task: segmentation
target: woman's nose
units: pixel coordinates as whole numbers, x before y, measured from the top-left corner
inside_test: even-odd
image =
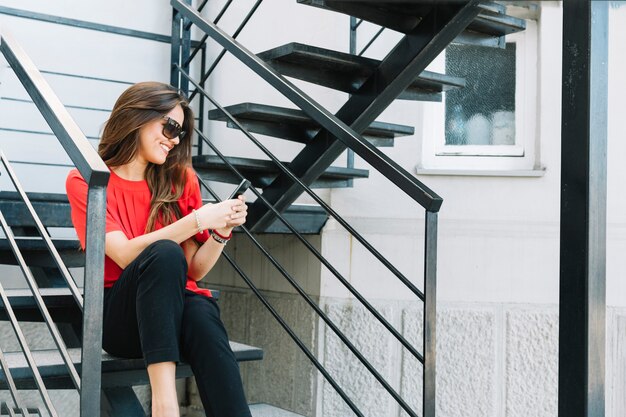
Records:
[[[174,145],[178,145],[180,143],[180,139],[177,135],[175,138],[169,139],[169,141],[174,143]]]

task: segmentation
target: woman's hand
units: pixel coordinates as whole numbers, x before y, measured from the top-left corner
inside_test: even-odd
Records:
[[[215,204],[206,204],[197,210],[201,225],[203,229],[231,229],[244,223],[247,213],[247,207],[244,196],[241,196],[237,199],[226,200]]]
[[[245,198],[242,194],[236,199],[227,201],[236,201],[237,203],[234,208],[234,212],[227,224],[223,231],[228,232],[227,234],[235,227],[243,225],[245,223],[247,214],[247,206],[245,203]]]

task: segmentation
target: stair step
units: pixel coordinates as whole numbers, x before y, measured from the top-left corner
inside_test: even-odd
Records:
[[[68,288],[41,288],[40,293],[52,317],[55,322],[73,322],[80,318],[82,314]],[[34,297],[29,289],[13,289],[4,291],[19,322],[42,322],[43,318],[36,304]],[[4,305],[0,299],[0,321],[4,321],[8,319]]]
[[[342,13],[362,19],[384,27],[404,33],[409,33],[418,25],[422,18],[430,12],[434,5],[443,6],[447,4],[458,4],[458,0],[440,0],[388,1],[346,0],[298,0],[299,3]],[[506,15],[504,6],[495,3],[487,2],[480,5],[482,11],[466,29],[463,33],[456,38],[454,42],[459,43],[498,47],[503,47],[501,36],[525,30],[525,20]]]
[[[271,405],[263,403],[259,403],[255,404],[250,404],[250,410],[253,417],[303,417],[302,415]]]
[[[307,143],[320,131],[320,125],[300,110],[254,103],[242,103],[224,108],[251,132],[280,138],[302,143]],[[382,122],[374,122],[361,135],[376,146],[393,146],[394,138],[401,136],[414,135],[414,127]],[[231,128],[238,128],[220,109],[210,110],[208,116],[210,120],[227,121],[227,126]]]
[[[71,222],[69,202],[66,194],[54,193],[26,193],[43,224],[47,227],[73,227]],[[34,227],[35,224],[25,205],[17,192],[8,192],[4,191],[0,193],[0,210],[11,226],[28,227]]]
[[[74,227],[71,223],[69,203],[65,194],[43,193],[28,193],[29,198],[44,225],[48,227]],[[297,231],[304,234],[319,234],[328,217],[326,213],[321,207],[314,205],[299,205],[295,204],[288,208],[284,214]],[[16,192],[0,192],[0,210],[12,227],[35,227],[34,223],[24,204]],[[45,244],[40,237],[20,237],[17,244],[24,250],[23,254],[31,265],[53,267],[57,266],[48,253]],[[75,238],[53,238],[53,243],[68,267],[84,267],[84,253],[79,250],[79,241]],[[0,264],[17,264],[7,240],[0,237]],[[291,233],[280,221],[277,221],[264,232],[267,233]],[[207,203],[213,200],[203,200]]]
[[[276,177],[280,171],[273,161],[245,158],[227,157],[228,161],[239,170],[244,177],[251,181],[253,186],[259,188],[263,188],[269,185]],[[204,179],[217,181],[235,184],[240,182],[239,176],[235,175],[219,157],[214,155],[200,155],[193,157],[193,165],[197,173]],[[368,170],[338,167],[330,167],[312,185],[313,188],[340,188],[349,186],[348,180],[358,178],[367,178],[369,174]],[[283,162],[288,167],[289,163]]]
[[[16,242],[26,262],[30,266],[45,267],[56,267],[56,263],[50,254],[44,241],[39,236],[15,236]],[[84,252],[80,248],[79,240],[75,238],[51,238],[52,242],[67,267],[80,267],[84,266],[85,258]],[[18,263],[12,251],[9,241],[4,238],[0,238],[0,264],[13,265],[17,265]]]
[[[302,234],[320,234],[322,229],[326,222],[329,216],[322,207],[315,205],[296,204],[291,206],[282,214],[297,231]],[[262,232],[263,233],[287,234],[292,232],[277,218],[272,225]]]
[[[40,288],[40,293],[52,317],[55,322],[72,322],[81,316],[81,312],[76,303],[69,289],[65,288]],[[37,305],[30,289],[11,289],[5,291],[11,306],[19,321],[32,322],[42,322],[43,318]],[[0,299],[0,322],[8,319],[4,305]],[[215,290],[211,290],[214,299],[219,300],[220,290]]]
[[[103,351],[102,356],[102,387],[109,387],[135,385],[143,385],[148,383],[148,377],[143,358],[127,359],[115,357]],[[62,389],[73,388],[72,384],[61,356],[57,350],[41,350],[32,352],[35,361],[47,387],[51,389]],[[19,389],[34,389],[35,386],[30,369],[22,352],[5,352],[6,359],[14,379]],[[263,349],[231,341],[230,346],[239,362],[260,360],[263,358]],[[185,363],[178,363],[176,371],[176,378],[184,378],[192,376],[191,367]],[[81,361],[81,348],[70,348],[68,351],[73,362],[80,373]],[[0,389],[8,389],[3,372],[0,376]]]
[[[278,71],[284,75],[352,94],[356,93],[363,83],[367,80],[380,64],[379,60],[359,56],[298,43],[290,43],[261,53],[257,55]],[[423,71],[404,92],[399,95],[398,99],[426,101],[441,101],[443,92],[452,89],[465,87],[465,79],[427,71]]]

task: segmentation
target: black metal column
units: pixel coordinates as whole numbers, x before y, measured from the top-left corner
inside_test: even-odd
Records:
[[[191,25],[188,19],[184,18],[182,23],[181,44],[181,50],[180,61],[182,69],[186,71],[184,72],[190,73],[189,68],[189,59],[191,52]],[[189,92],[189,82],[186,78],[181,76],[179,79],[179,88],[187,95]],[[192,0],[185,0],[185,4],[191,5]]]
[[[181,29],[181,18],[179,13],[174,8],[172,11],[172,21],[171,42],[170,75],[170,84],[178,89],[180,85],[180,75],[175,65],[180,63],[181,41],[180,33]]]
[[[438,213],[428,212],[425,213],[425,241],[424,264],[424,291],[425,297],[424,304],[423,327],[423,349],[424,357],[423,380],[423,402],[422,417],[436,417],[436,342],[437,270],[437,246],[438,224]]]
[[[188,92],[188,81],[183,77],[181,77],[176,65],[181,65],[184,70],[189,73],[189,60],[191,49],[191,33],[189,21],[181,17],[180,13],[173,8],[172,15],[171,48],[170,84],[187,94]],[[186,4],[191,5],[191,0],[183,0]]]
[[[605,317],[606,181],[608,67],[608,2],[587,0],[566,0],[563,4],[563,68],[562,119],[561,200],[560,265],[559,388],[558,417],[605,417]]]

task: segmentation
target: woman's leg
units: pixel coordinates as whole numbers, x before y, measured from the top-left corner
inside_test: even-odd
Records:
[[[250,413],[245,397],[238,364],[228,342],[228,336],[221,320],[218,306],[214,300],[186,291],[183,317],[181,347],[183,357],[190,365],[194,374],[202,402],[207,416],[212,417],[250,417]]]
[[[178,416],[178,407],[175,388],[175,362],[180,360],[179,345],[187,268],[187,264],[181,247],[173,241],[163,240],[154,243],[146,248],[124,271],[113,287],[105,291],[103,329],[103,349],[114,355],[124,357],[144,357],[148,370],[153,396],[153,416]]]
[[[152,394],[151,399],[151,417],[179,417],[179,409],[175,383],[175,374],[176,366],[175,362],[160,362],[151,364],[146,368],[149,376]]]

